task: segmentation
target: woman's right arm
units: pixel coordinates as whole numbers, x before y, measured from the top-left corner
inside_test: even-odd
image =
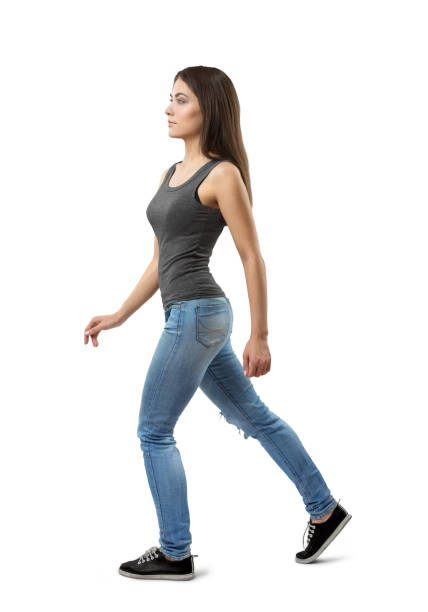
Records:
[[[158,288],[158,243],[155,235],[154,256],[131,294],[118,310],[114,314],[101,315],[93,317],[85,328],[84,337],[84,344],[88,344],[89,336],[92,340],[93,346],[98,346],[98,335],[101,331],[117,327],[121,325],[156,292]]]
[[[100,331],[120,326],[123,323],[153,295],[159,289],[158,278],[159,247],[156,235],[154,238],[154,252],[153,257],[139,281],[130,295],[118,310],[114,314],[102,315],[93,317],[85,329],[84,336],[84,343],[87,344],[90,336],[94,346],[98,346],[98,342],[97,338]],[[165,170],[160,180],[159,187],[162,183],[168,170]]]
[[[158,270],[159,248],[157,239],[155,235],[154,240],[154,254],[152,259],[145,271],[132,292],[116,313],[115,312],[120,325],[124,322],[147,301],[148,301],[159,288],[158,279]]]

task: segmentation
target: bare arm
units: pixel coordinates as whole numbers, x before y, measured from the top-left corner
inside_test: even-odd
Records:
[[[158,279],[158,270],[159,248],[157,237],[154,235],[154,252],[153,257],[139,281],[132,292],[116,313],[121,324],[125,321],[137,310],[156,293],[159,288]],[[167,170],[165,170],[162,175],[159,185],[161,185],[165,177]]]
[[[217,172],[215,183],[216,198],[223,216],[226,221],[239,254],[245,271],[251,314],[251,335],[266,338],[268,334],[267,313],[267,289],[265,265],[260,249],[255,223],[247,190],[237,167],[230,162],[224,162],[212,170]]]
[[[116,314],[120,323],[124,322],[137,310],[156,293],[159,287],[158,282],[158,242],[156,236],[154,238],[154,254],[152,259],[132,292],[119,309]]]
[[[244,361],[244,368],[248,377],[261,375],[267,373],[270,369],[271,358],[267,344],[268,329],[267,316],[267,291],[266,270],[264,260],[261,254],[255,223],[247,190],[237,167],[230,162],[224,162],[213,168],[213,188],[219,207],[228,226],[244,267],[251,314],[251,334],[243,355]]]
[[[112,314],[105,315],[101,315],[93,317],[85,328],[84,335],[84,343],[87,344],[90,336],[94,347],[99,346],[98,337],[100,331],[109,329],[120,326],[124,322],[154,294],[159,289],[158,280],[158,271],[159,247],[156,235],[154,238],[154,253],[152,259],[132,292],[126,300],[118,310]],[[163,181],[167,171],[165,171],[162,176],[159,186]]]

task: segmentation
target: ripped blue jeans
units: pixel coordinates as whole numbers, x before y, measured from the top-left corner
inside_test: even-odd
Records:
[[[296,486],[311,518],[318,519],[328,514],[337,504],[318,469],[308,454],[294,430],[266,406],[257,394],[250,379],[245,376],[242,365],[233,350],[230,339],[233,323],[233,311],[228,297],[208,297],[169,303],[164,311],[165,325],[149,366],[142,394],[137,434],[139,438],[149,485],[154,502],[160,531],[160,550],[171,559],[183,559],[191,554],[191,536],[185,472],[173,433],[176,422],[199,387],[218,408],[228,423],[235,425],[245,438],[251,437],[257,440]]]

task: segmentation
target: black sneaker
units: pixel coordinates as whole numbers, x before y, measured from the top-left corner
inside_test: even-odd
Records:
[[[308,522],[305,531],[309,528],[306,550],[301,551],[296,554],[295,561],[299,563],[310,563],[317,559],[320,555],[339,533],[349,521],[352,517],[338,502],[330,517],[325,521],[321,523],[312,523],[311,518]],[[305,547],[304,539],[305,533],[303,534],[303,547]]]
[[[122,575],[133,578],[150,579],[191,580],[194,576],[194,570],[193,557],[199,555],[190,555],[184,559],[175,561],[168,560],[159,548],[155,546],[150,548],[137,559],[121,564],[118,571]]]

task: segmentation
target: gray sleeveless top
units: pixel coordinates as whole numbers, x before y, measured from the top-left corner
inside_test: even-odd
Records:
[[[162,302],[164,309],[173,301],[195,299],[201,297],[209,297],[226,296],[214,279],[209,269],[209,262],[213,248],[226,223],[220,210],[202,204],[197,195],[197,188],[214,166],[224,160],[218,159],[209,161],[200,168],[186,181],[180,185],[173,187],[168,186],[169,181],[175,170],[178,162],[171,166],[157,192],[146,209],[146,214],[159,243],[158,279]]]

